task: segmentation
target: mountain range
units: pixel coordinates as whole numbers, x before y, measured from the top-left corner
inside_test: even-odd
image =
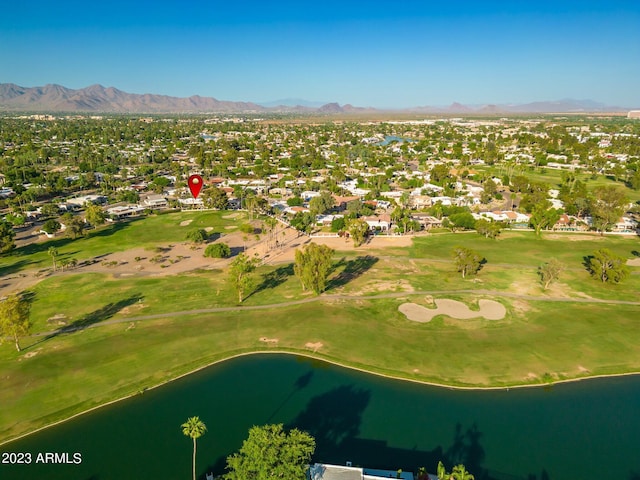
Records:
[[[153,94],[132,94],[114,88],[95,85],[80,89],[70,89],[59,85],[51,84],[39,87],[24,87],[9,83],[2,83],[0,87],[0,112],[18,111],[54,113],[58,112],[73,113],[264,113],[274,112],[333,114],[398,112],[432,114],[489,114],[512,113],[569,113],[592,112],[623,112],[630,109],[606,105],[590,100],[579,100],[569,99],[547,102],[536,102],[524,104],[478,105],[470,106],[454,103],[448,106],[425,106],[401,109],[381,109],[357,107],[348,104],[328,103],[322,104],[295,99],[261,103],[225,101],[210,97],[194,96],[184,98]]]

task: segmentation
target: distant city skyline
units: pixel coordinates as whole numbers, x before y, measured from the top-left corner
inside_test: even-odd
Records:
[[[4,6],[0,22],[0,82],[30,87],[53,83],[80,89],[96,83],[132,93],[150,93],[181,97],[197,95],[232,101],[268,102],[290,98],[381,108],[403,108],[429,105],[525,103],[569,98],[594,100],[611,106],[640,107],[640,1],[515,1],[455,2],[404,1],[392,3],[351,1],[293,2],[148,1],[95,3],[75,0],[56,2],[38,0],[30,3],[29,13],[16,1]]]

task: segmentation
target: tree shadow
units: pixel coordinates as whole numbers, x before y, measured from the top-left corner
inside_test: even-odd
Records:
[[[136,294],[115,303],[110,303],[88,314],[68,325],[63,326],[54,332],[45,337],[43,341],[45,341],[63,334],[65,334],[83,330],[110,318],[123,309],[140,301],[144,298],[141,294]]]
[[[536,474],[532,474],[528,475],[526,480],[550,480],[550,477],[546,469],[543,469],[539,478]],[[499,478],[495,480],[501,480]]]
[[[29,260],[23,259],[25,260],[20,260],[10,265],[1,267],[0,270],[0,277],[4,278],[7,276],[20,271],[26,267],[34,262]]]
[[[99,229],[99,230],[90,232],[86,235],[77,239],[73,239],[69,237],[54,239],[40,243],[34,243],[17,248],[12,254],[20,256],[27,256],[46,251],[51,247],[59,249],[70,243],[84,239],[109,236],[122,230],[128,227],[129,224],[138,220],[131,220],[126,222],[120,222],[108,225]]]
[[[294,275],[293,263],[292,263],[279,267],[275,270],[270,272],[263,275],[261,283],[257,286],[253,293],[254,294],[266,289],[272,289],[277,287],[286,281],[290,277]]]
[[[378,262],[378,258],[370,255],[359,256],[352,260],[346,261],[344,257],[340,261],[333,265],[333,270],[335,271],[344,266],[338,275],[329,280],[327,286],[326,290],[329,290],[341,287],[354,280],[359,277],[371,268],[374,264]]]
[[[636,250],[632,250],[631,253],[632,255],[636,257],[640,257],[640,251]]]
[[[294,383],[294,387],[292,390],[278,407],[274,411],[269,417],[266,422],[268,424],[272,422],[274,418],[295,394],[308,386],[314,374],[314,370],[310,370],[309,372],[299,377]]]
[[[590,273],[592,273],[592,267],[591,262],[594,257],[593,255],[584,255],[582,259],[582,264],[586,270]]]
[[[342,385],[311,399],[304,410],[286,427],[295,428],[306,431],[316,439],[316,448],[315,457],[320,458],[330,458],[335,457],[336,453],[342,451],[345,443],[357,437],[362,420],[362,415],[369,403],[371,396],[371,392],[351,385]]]
[[[464,464],[475,476],[478,479],[488,478],[487,473],[482,468],[482,464],[485,458],[485,452],[479,441],[483,435],[479,430],[475,423],[463,433],[462,426],[459,422],[455,427],[454,441],[451,447],[445,453],[445,457],[450,465]]]

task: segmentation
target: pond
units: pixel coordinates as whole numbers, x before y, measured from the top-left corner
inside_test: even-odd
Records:
[[[386,146],[393,142],[401,143],[408,142],[415,142],[412,139],[395,136],[385,136],[383,141],[376,143],[377,146]]]
[[[461,391],[382,378],[297,356],[260,354],[241,357],[214,365],[138,396],[102,408],[0,447],[4,460],[7,452],[32,454],[31,465],[0,464],[0,476],[3,480],[32,478],[98,480],[191,478],[192,441],[181,433],[180,424],[195,414],[207,424],[208,432],[198,440],[197,472],[202,479],[208,471],[223,473],[226,456],[238,449],[252,425],[280,423],[305,429],[317,439],[317,449],[313,460],[341,464],[350,461],[355,465],[415,472],[421,465],[433,472],[439,459],[449,466],[463,462],[477,478],[539,480],[603,478],[634,480],[640,479],[640,414],[640,376],[591,380],[549,387],[490,391]],[[81,455],[80,463],[62,463],[67,457],[52,457],[57,463],[36,463],[39,454],[66,453],[72,462],[74,452]]]

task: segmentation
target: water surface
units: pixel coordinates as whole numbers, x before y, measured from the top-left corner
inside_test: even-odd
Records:
[[[198,472],[203,479],[205,471],[224,472],[224,457],[238,449],[251,426],[275,422],[302,428],[314,435],[318,443],[314,461],[341,463],[348,461],[367,467],[416,471],[422,465],[432,472],[439,459],[450,465],[463,462],[478,478],[542,480],[602,478],[640,480],[640,414],[640,376],[593,380],[542,388],[501,391],[460,391],[390,380],[291,355],[253,355],[220,363],[134,398],[120,402],[0,447],[1,451],[40,453],[47,452],[82,453],[81,465],[0,465],[0,479],[156,480],[190,478],[192,441],[181,433],[180,426],[189,416],[199,415],[209,430],[198,442]]]

